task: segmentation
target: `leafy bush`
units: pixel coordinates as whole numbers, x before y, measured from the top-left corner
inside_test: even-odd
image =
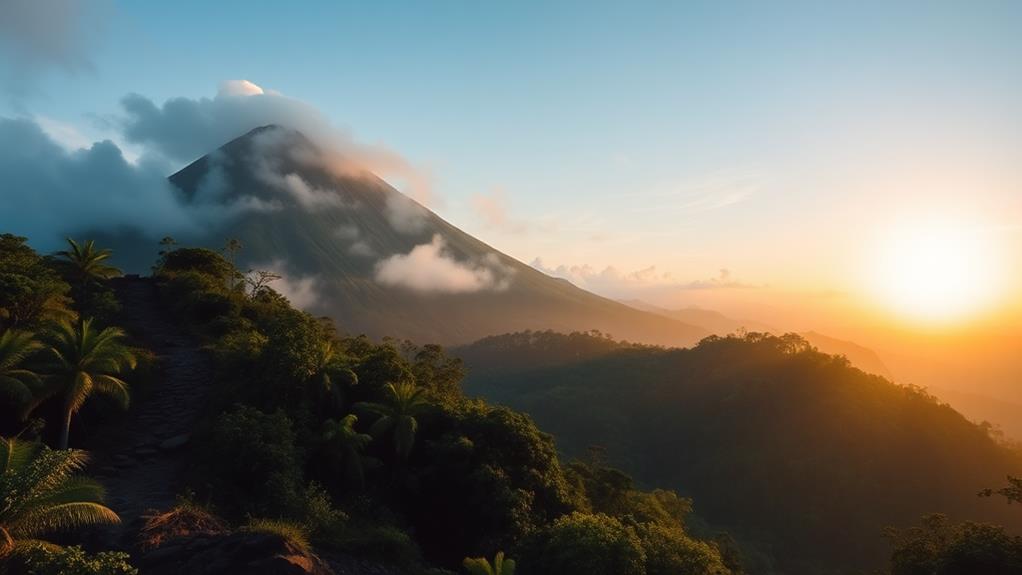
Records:
[[[645,575],[645,553],[641,542],[634,529],[605,514],[588,514],[575,512],[558,519],[551,525],[535,536],[522,559],[523,571],[536,575],[563,575],[567,574],[604,575]]]
[[[91,555],[78,546],[61,548],[53,546],[35,545],[27,552],[24,560],[29,575],[136,575],[140,572],[129,563],[129,553],[106,551]]]
[[[1022,572],[1022,537],[1007,534],[1002,527],[971,522],[953,523],[944,515],[935,514],[923,518],[920,525],[903,531],[889,530],[888,534],[893,543],[890,564],[890,575],[948,575],[963,574],[1016,575]]]
[[[689,575],[728,575],[731,571],[723,564],[718,549],[712,544],[691,539],[681,528],[652,523],[642,523],[636,529],[646,556],[646,575],[674,575],[678,573]]]

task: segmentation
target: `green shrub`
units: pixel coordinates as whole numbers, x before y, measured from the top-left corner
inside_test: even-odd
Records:
[[[645,575],[645,554],[641,542],[634,529],[605,514],[588,514],[577,512],[560,518],[534,537],[522,562],[523,571],[535,575],[565,575],[569,574],[602,575]]]
[[[731,572],[723,563],[717,548],[712,544],[692,539],[681,528],[649,523],[638,525],[636,531],[641,541],[646,558],[646,575],[674,575],[681,572],[687,575],[725,575]]]
[[[130,557],[127,553],[107,551],[92,555],[87,553],[79,546],[61,548],[53,546],[35,545],[25,555],[25,562],[29,575],[137,575],[139,571],[127,562]]]

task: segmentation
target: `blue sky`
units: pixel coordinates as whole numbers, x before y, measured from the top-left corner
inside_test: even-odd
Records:
[[[562,272],[603,291],[656,288],[664,303],[701,303],[687,287],[732,283],[808,292],[854,291],[867,237],[929,217],[989,229],[1008,256],[1020,255],[1022,114],[1022,3],[1014,2],[362,2],[174,2],[89,3],[68,26],[85,37],[73,46],[82,59],[53,65],[41,60],[5,78],[18,84],[0,104],[0,116],[37,118],[72,144],[110,137],[133,153],[110,123],[126,93],[138,93],[159,103],[173,97],[212,98],[224,80],[244,79],[308,103],[363,142],[385,145],[431,175],[439,214],[525,262],[541,257],[544,267],[577,266]]]

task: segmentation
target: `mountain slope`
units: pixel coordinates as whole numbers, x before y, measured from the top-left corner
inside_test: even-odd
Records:
[[[861,573],[880,566],[887,550],[881,533],[886,526],[908,526],[924,514],[940,512],[956,518],[986,521],[1022,529],[1022,514],[1001,502],[976,497],[978,490],[1002,484],[1006,475],[1022,472],[1022,457],[995,443],[986,431],[924,393],[851,368],[846,362],[818,352],[797,335],[708,338],[692,349],[662,349],[580,341],[580,335],[511,334],[454,350],[467,366],[466,392],[528,412],[569,456],[584,457],[591,445],[604,446],[608,459],[647,485],[674,489],[695,499],[698,514],[743,539],[743,548],[760,550],[774,557],[782,573]]]
[[[244,246],[236,256],[240,267],[273,270],[286,277],[272,285],[301,307],[336,320],[341,330],[378,337],[388,336],[445,344],[466,343],[489,335],[530,329],[599,330],[621,338],[668,345],[690,345],[707,334],[705,330],[614,302],[548,276],[500,252],[456,228],[371,174],[351,169],[296,132],[272,126],[256,129],[187,166],[170,178],[187,203],[220,215],[203,232],[185,241],[191,244],[219,249],[227,238],[238,238]],[[118,243],[119,252],[134,250],[134,268],[151,263],[155,249]],[[389,261],[386,275],[379,269]]]

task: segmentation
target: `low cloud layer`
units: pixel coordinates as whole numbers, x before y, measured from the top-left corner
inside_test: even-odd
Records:
[[[615,299],[624,299],[640,297],[650,292],[660,292],[684,290],[743,289],[757,287],[734,278],[730,270],[723,268],[719,270],[716,277],[692,281],[680,281],[668,272],[660,272],[655,265],[629,272],[622,271],[612,266],[599,269],[587,264],[573,266],[561,265],[549,267],[538,257],[530,263],[532,267],[548,275],[565,279],[586,290]]]
[[[453,294],[486,291],[503,291],[509,287],[513,270],[503,265],[495,254],[476,262],[459,262],[448,252],[445,240],[437,233],[430,243],[416,246],[407,254],[394,255],[376,264],[375,280],[384,285],[404,288],[423,293],[440,293]]]
[[[48,251],[59,247],[63,236],[82,231],[102,228],[110,230],[131,229],[156,238],[166,235],[187,235],[203,225],[205,216],[180,204],[162,171],[163,166],[145,162],[133,164],[126,161],[119,148],[110,141],[97,142],[87,149],[68,151],[56,143],[35,123],[29,120],[0,118],[0,227],[5,231],[30,237],[37,248]]]

